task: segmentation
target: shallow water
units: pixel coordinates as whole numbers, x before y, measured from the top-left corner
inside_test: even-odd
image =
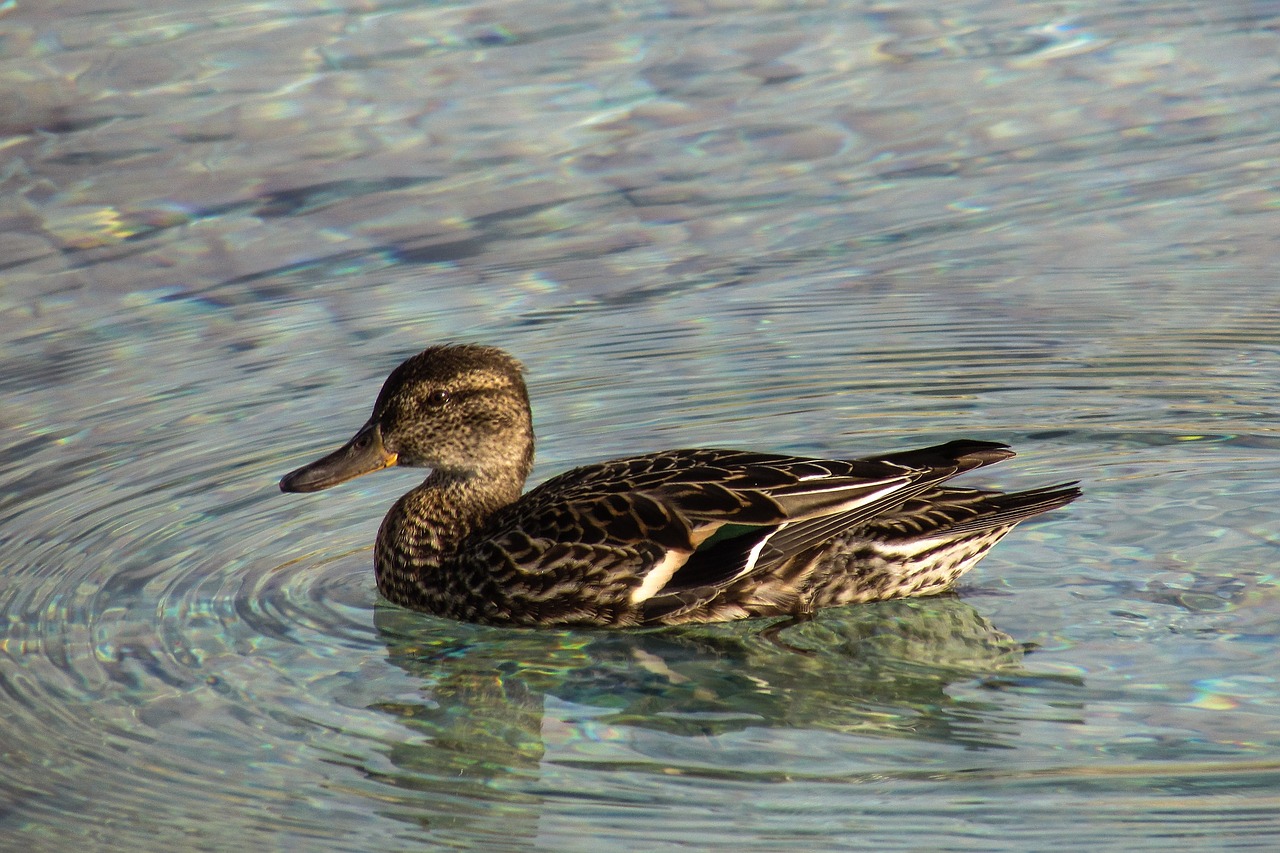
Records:
[[[0,837],[16,849],[603,850],[1272,849],[1280,842],[1277,541],[1280,470],[1280,294],[1275,281],[1280,214],[1277,8],[1267,3],[921,5],[286,2],[224,2],[159,12],[35,3],[0,4],[0,332],[4,425],[0,501]],[[969,479],[1010,487],[1081,478],[1086,499],[1010,535],[951,596],[831,611],[784,634],[792,652],[743,625],[652,632],[512,631],[453,624],[377,604],[369,548],[382,512],[416,474],[390,471],[317,496],[280,495],[278,476],[343,441],[364,418],[383,376],[404,357],[439,340],[477,340],[508,347],[527,363],[540,443],[536,480],[581,461],[699,443],[839,456],[888,451],[962,436],[1012,442],[1020,458]]]

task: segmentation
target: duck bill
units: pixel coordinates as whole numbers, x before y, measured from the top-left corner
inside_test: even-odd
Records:
[[[362,427],[345,445],[329,455],[287,474],[279,483],[282,492],[310,492],[322,490],[371,472],[396,465],[397,455],[384,448],[379,425],[371,422]]]

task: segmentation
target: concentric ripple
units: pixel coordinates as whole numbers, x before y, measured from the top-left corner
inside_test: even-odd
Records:
[[[297,442],[273,439],[328,401],[301,399],[286,412],[255,413],[255,404],[214,423],[157,387],[100,442],[83,433],[33,438],[5,457],[7,550],[3,694],[9,720],[0,786],[20,829],[54,848],[104,837],[140,848],[220,846],[248,836],[339,850],[412,835],[514,851],[545,835],[566,849],[586,849],[573,821],[604,820],[636,844],[650,835],[654,815],[679,811],[691,779],[722,807],[739,791],[786,785],[855,808],[865,787],[1066,790],[1079,803],[1121,795],[1146,778],[1141,762],[1174,760],[1180,785],[1222,784],[1214,809],[1256,790],[1280,770],[1266,761],[1270,674],[1186,682],[1182,661],[1206,654],[1205,638],[1266,631],[1267,578],[1259,574],[1214,575],[1208,556],[1266,559],[1273,508],[1210,488],[1180,493],[1198,508],[1173,532],[1151,520],[1178,500],[1162,484],[1191,449],[1204,482],[1224,482],[1264,468],[1278,446],[1270,433],[1241,431],[1246,374],[1213,404],[1213,433],[1195,407],[1155,425],[1138,417],[1103,420],[1085,399],[1057,417],[1052,413],[1079,380],[1060,353],[1016,374],[1025,426],[1001,433],[1025,452],[1004,474],[1019,483],[1084,473],[1089,497],[1079,512],[1017,532],[966,585],[965,596],[851,609],[790,630],[779,645],[746,626],[645,633],[507,631],[459,625],[376,605],[369,546],[381,511],[414,475],[391,473],[318,496],[280,495],[275,480],[298,460],[341,440],[362,415],[368,388],[351,388],[352,413],[300,428]],[[851,373],[837,359],[766,373],[749,350],[741,362],[768,382],[701,394],[687,413],[694,423],[753,404],[766,417],[804,424],[832,400],[882,398],[885,423],[905,422],[913,400],[932,400],[963,420],[975,399],[1001,399],[1013,364],[1028,365],[1024,348],[967,363],[964,384],[948,383],[953,366],[915,345],[885,352]],[[1112,376],[1141,373],[1171,399],[1209,391],[1194,369],[1211,354],[1167,341],[1107,359]],[[551,468],[577,461],[578,413],[545,432]],[[583,370],[586,379],[550,389],[551,411],[584,394],[617,395],[620,387]],[[587,427],[645,447],[643,430],[614,411]],[[760,820],[821,824],[832,811],[790,812],[784,797],[761,808]],[[932,315],[931,334],[946,334],[944,305],[921,293],[911,315]],[[197,374],[203,408],[240,386]],[[1101,647],[1093,629],[1101,605],[1121,628]],[[1145,645],[1153,629],[1169,637],[1170,661],[1153,661]],[[880,378],[884,363],[912,368],[889,397]],[[1008,748],[1028,753],[1015,769],[978,757]],[[796,412],[797,387],[838,389]],[[1128,654],[1146,655],[1143,684],[1129,684]],[[626,359],[658,358],[652,342],[639,337]],[[686,816],[685,831],[711,837],[714,825]],[[1092,720],[1104,706],[1117,718],[1114,728]],[[1247,327],[1235,344],[1262,346]],[[1117,811],[1111,832],[1134,829]],[[1209,818],[1188,817],[1193,836]]]
[[[150,441],[112,448],[113,462],[103,465],[38,455],[5,473],[18,479],[46,480],[46,472],[78,471],[75,481],[26,500],[6,519],[9,555],[3,606],[8,622],[3,669],[9,734],[1,786],[31,820],[59,826],[58,815],[89,816],[99,832],[147,846],[213,843],[217,835],[191,834],[206,809],[235,808],[287,831],[291,823],[308,835],[319,816],[303,803],[276,803],[293,759],[282,758],[284,747],[360,730],[328,703],[298,705],[313,680],[334,677],[334,659],[355,650],[376,651],[366,547],[348,547],[349,556],[268,564],[269,555],[284,556],[281,525],[260,509],[271,481],[240,479],[236,491],[259,493],[231,515],[221,513],[216,490],[202,496],[181,480],[228,484],[229,467],[216,461],[226,448],[159,450]]]
[[[1275,279],[1280,211],[1274,24],[1260,4],[914,4],[444,4],[401,0],[207,0],[196,5],[0,3],[0,427],[0,848],[27,851],[780,850],[1280,849],[1280,609],[1275,568],[1280,520],[1280,312]],[[960,437],[1009,441],[1020,456],[969,479],[1010,488],[1079,478],[1084,499],[1007,537],[953,596],[832,611],[770,639],[750,624],[655,632],[510,631],[444,622],[377,603],[369,551],[381,514],[416,475],[393,470],[311,497],[278,493],[279,476],[342,442],[363,419],[386,372],[408,354],[445,339],[507,346],[528,365],[542,478],[574,464],[663,447],[710,445],[838,455],[884,452]]]

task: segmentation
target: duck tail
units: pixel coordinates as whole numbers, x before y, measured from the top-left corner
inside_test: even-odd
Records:
[[[961,439],[930,447],[869,457],[867,461],[880,461],[921,469],[930,468],[937,469],[955,467],[957,474],[992,464],[1013,457],[1016,453],[1006,444],[995,442]]]

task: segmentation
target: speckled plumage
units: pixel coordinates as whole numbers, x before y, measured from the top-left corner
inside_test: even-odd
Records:
[[[1080,490],[1068,484],[1010,494],[942,485],[959,473],[1009,458],[1013,451],[993,442],[956,441],[930,448],[847,461],[812,459],[717,449],[675,450],[584,466],[559,475],[521,496],[534,457],[529,400],[518,361],[499,349],[474,345],[433,346],[399,366],[385,382],[370,419],[342,449],[283,478],[284,491],[314,491],[392,464],[432,468],[425,481],[396,502],[383,521],[374,551],[378,590],[391,602],[442,616],[491,624],[625,626],[674,624],[784,615],[801,616],[823,607],[942,592],[1019,522],[1075,500]]]

